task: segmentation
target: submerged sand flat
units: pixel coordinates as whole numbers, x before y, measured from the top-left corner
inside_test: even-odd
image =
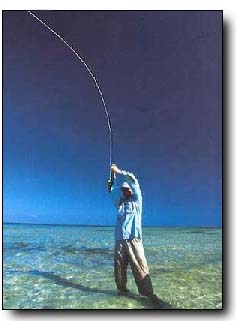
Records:
[[[158,308],[147,299],[139,296],[130,269],[128,273],[128,285],[130,292],[129,297],[117,296],[113,273],[113,265],[114,227],[95,227],[60,225],[4,224],[4,254],[3,305],[4,309],[153,309]],[[194,309],[222,309],[222,230],[210,228],[176,228],[144,227],[143,232],[143,241],[155,292],[164,302],[161,308]]]

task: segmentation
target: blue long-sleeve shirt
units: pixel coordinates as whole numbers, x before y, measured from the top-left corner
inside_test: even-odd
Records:
[[[138,181],[133,174],[122,170],[120,176],[123,181],[127,182],[132,190],[133,194],[128,200],[124,199],[121,191],[120,190],[120,186],[117,186],[117,182],[115,178],[114,183],[111,189],[111,195],[113,202],[117,209],[117,219],[115,231],[115,240],[130,239],[137,238],[142,239],[142,229],[141,225],[142,213],[142,196],[140,187]]]

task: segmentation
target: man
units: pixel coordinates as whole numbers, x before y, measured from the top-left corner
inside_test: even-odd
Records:
[[[153,289],[146,260],[142,243],[142,230],[141,226],[142,208],[142,195],[138,181],[133,174],[119,169],[114,163],[111,167],[112,179],[108,181],[108,188],[117,209],[117,220],[115,234],[114,271],[117,288],[120,294],[124,294],[129,291],[126,287],[127,279],[127,269],[128,263],[130,264],[134,278],[140,294],[148,297],[153,301],[157,302],[158,298],[153,293]],[[116,181],[116,174],[120,175],[122,182],[120,187],[117,186]]]

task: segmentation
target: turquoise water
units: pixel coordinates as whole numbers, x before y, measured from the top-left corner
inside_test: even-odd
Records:
[[[146,298],[139,296],[130,270],[128,270],[128,286],[130,290],[130,295],[126,297],[117,295],[113,272],[113,265],[114,227],[98,227],[42,225],[4,224],[3,233],[4,248],[3,257],[3,309],[153,309],[158,308]],[[222,229],[194,228],[169,228],[145,227],[143,231],[143,242],[155,293],[164,301],[163,308],[194,309],[222,309]]]

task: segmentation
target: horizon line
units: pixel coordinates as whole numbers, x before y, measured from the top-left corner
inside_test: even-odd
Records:
[[[115,225],[111,225],[95,224],[79,224],[73,223],[75,224],[65,223],[42,223],[24,222],[2,222],[3,226],[5,224],[9,224],[28,225],[46,225],[67,226],[71,226],[96,227],[115,227]],[[195,228],[193,227],[200,228],[222,228],[222,226],[211,226],[193,225],[185,225],[187,226],[181,225],[182,226],[174,225],[144,225],[141,227],[164,227],[169,228],[173,227],[180,228]]]

